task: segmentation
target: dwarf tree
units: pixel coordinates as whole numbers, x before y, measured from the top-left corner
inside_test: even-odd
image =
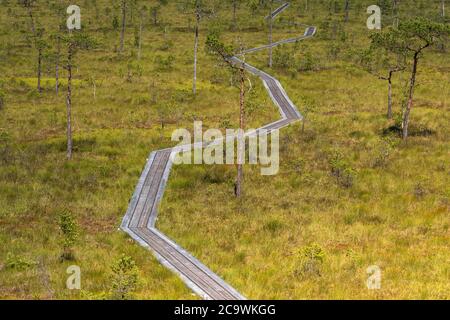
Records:
[[[184,12],[189,12],[187,13],[195,15],[194,40],[194,65],[193,84],[192,91],[195,96],[196,93],[197,71],[198,52],[199,34],[199,28],[201,20],[205,17],[210,16],[214,13],[214,11],[211,6],[209,2],[205,0],[186,0],[182,5],[180,9]]]
[[[70,160],[72,157],[73,144],[72,137],[72,83],[73,75],[72,70],[74,65],[74,61],[76,54],[79,50],[87,50],[91,49],[96,46],[96,42],[91,38],[84,33],[74,31],[76,32],[69,32],[69,34],[62,37],[62,41],[65,43],[67,50],[67,59],[65,68],[67,71],[67,90],[66,101],[67,123],[67,158]]]
[[[73,248],[78,238],[78,227],[74,217],[71,213],[67,211],[63,211],[59,216],[59,225],[61,232],[63,236],[62,247],[63,245],[63,251],[61,255],[61,259],[66,260],[74,260]]]
[[[241,134],[245,127],[245,66],[244,62],[240,62],[238,61],[234,63],[232,59],[232,46],[227,46],[221,42],[216,34],[210,34],[207,36],[206,47],[209,52],[216,55],[231,68],[238,71],[239,75],[240,101],[240,114],[239,121]],[[238,142],[238,152],[237,177],[235,189],[235,195],[240,198],[242,194],[243,168],[242,164],[244,153],[242,149],[243,143]],[[238,137],[239,139],[243,137]]]
[[[136,289],[138,281],[138,270],[135,261],[130,257],[123,255],[111,266],[112,275],[111,273],[112,289],[112,298],[114,299],[125,300],[130,298],[133,291]]]
[[[387,118],[391,119],[393,114],[392,109],[393,102],[392,95],[392,89],[393,77],[395,73],[405,70],[405,56],[402,54],[394,54],[383,48],[378,48],[373,46],[362,52],[358,57],[360,65],[368,72],[381,80],[387,81],[388,85],[388,95]]]
[[[371,35],[372,47],[382,48],[392,53],[406,56],[411,65],[411,71],[407,95],[407,102],[404,108],[402,118],[402,131],[403,139],[406,140],[408,136],[408,129],[410,117],[410,113],[413,105],[414,93],[419,64],[424,54],[425,50],[431,47],[439,41],[443,41],[444,36],[450,35],[450,25],[436,22],[423,18],[416,18],[399,23],[398,29],[389,28],[382,32]]]

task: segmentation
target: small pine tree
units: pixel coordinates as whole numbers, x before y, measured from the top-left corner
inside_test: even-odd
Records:
[[[59,225],[63,238],[62,244],[63,246],[63,251],[61,255],[61,260],[74,260],[75,258],[73,251],[73,247],[76,243],[78,239],[78,227],[76,221],[71,213],[67,211],[63,211],[59,216]]]
[[[113,299],[123,300],[127,300],[132,298],[132,292],[136,289],[138,281],[138,270],[135,262],[132,258],[128,256],[122,255],[111,267],[112,273],[111,277],[112,291],[111,295]]]

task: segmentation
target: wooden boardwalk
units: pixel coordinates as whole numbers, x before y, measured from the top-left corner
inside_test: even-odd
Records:
[[[225,300],[240,300],[246,298],[242,295],[176,243],[170,239],[155,227],[159,204],[167,182],[172,164],[172,156],[179,152],[180,147],[155,151],[151,153],[141,176],[122,223],[121,229],[128,233],[131,237],[143,246],[151,250],[160,262],[175,273],[197,294],[204,299]],[[274,104],[279,108],[281,119],[256,130],[264,129],[269,130],[279,129],[303,118],[284,90],[278,80],[264,72],[242,61],[235,56],[230,59],[234,63],[244,65],[246,70],[261,79]],[[303,36],[295,39],[296,41],[308,38],[315,34],[315,27],[308,27]],[[279,44],[293,42],[291,38],[277,43]]]

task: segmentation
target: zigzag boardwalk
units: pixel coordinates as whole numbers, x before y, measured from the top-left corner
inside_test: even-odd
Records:
[[[172,164],[170,156],[180,151],[173,148],[151,152],[122,223],[121,228],[143,246],[153,251],[158,260],[165,266],[180,276],[187,286],[204,299],[227,300],[236,300],[245,299],[242,295],[173,241],[155,228],[158,206],[166,184]],[[275,130],[286,126],[302,119],[300,114],[285,92],[280,83],[275,78],[252,66],[243,62],[235,56],[231,58],[232,63],[244,64],[246,70],[260,78],[273,101],[279,109],[282,118],[259,129]],[[315,27],[308,27],[302,37],[280,41],[274,45],[297,41],[311,37],[315,34]],[[268,48],[268,45],[263,47],[249,50],[242,53],[257,51]]]

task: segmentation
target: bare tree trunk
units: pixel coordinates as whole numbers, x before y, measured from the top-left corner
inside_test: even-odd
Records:
[[[57,40],[57,50],[55,68],[55,85],[56,95],[60,94],[59,93],[59,69],[60,51],[60,39],[58,35]]]
[[[143,12],[141,12],[140,22],[139,29],[139,35],[138,52],[138,60],[142,59],[141,58],[142,41],[142,37],[143,21]]]
[[[441,15],[444,19],[445,15],[445,0],[441,0]]]
[[[157,10],[156,8],[152,8],[151,14],[153,19],[153,25],[155,25],[156,27],[157,23]]]
[[[307,12],[309,8],[309,1],[307,0],[305,2],[305,11]]]
[[[120,40],[120,47],[119,51],[122,52],[123,52],[124,46],[124,40],[126,24],[126,0],[122,0],[122,24]]]
[[[410,113],[413,103],[413,98],[415,85],[416,81],[416,77],[418,65],[419,56],[420,52],[416,52],[414,55],[413,63],[413,67],[411,75],[409,91],[408,98],[408,102],[406,108],[404,112],[402,125],[403,129],[403,139],[406,140],[408,136],[408,132],[409,120]]]
[[[42,92],[41,87],[41,69],[42,49],[40,48],[40,44],[38,44],[38,35],[37,33],[33,15],[31,4],[28,4],[27,7],[29,18],[30,18],[32,33],[34,40],[34,44],[37,48],[38,52],[38,56],[37,75],[37,89],[40,94]]]
[[[39,47],[38,50],[38,56],[37,73],[37,89],[40,94],[42,92],[41,83],[42,64],[42,48]]]
[[[194,50],[194,66],[193,85],[193,93],[195,96],[196,92],[197,70],[197,58],[199,34],[199,28],[200,14],[197,8],[196,17],[195,33]]]
[[[95,102],[96,99],[96,82],[94,77],[91,77],[93,90],[93,96]]]
[[[234,0],[233,3],[233,30],[236,31],[237,29],[237,0]]]
[[[31,5],[28,5],[27,7],[29,16],[31,21],[31,25],[32,31],[34,37],[37,37],[35,25],[33,16],[32,12]]]
[[[270,44],[269,51],[269,67],[272,68],[273,62],[273,52],[272,48],[273,38],[273,20],[271,16],[272,12],[272,0],[270,3],[269,23],[269,46]]]
[[[391,76],[388,81],[388,104],[387,117],[388,119],[392,119],[392,81]]]
[[[67,158],[69,161],[72,157],[72,151],[73,147],[72,134],[71,112],[72,104],[71,96],[72,90],[72,66],[73,48],[71,44],[69,44],[68,57],[68,62],[67,66],[68,74],[68,78],[67,95],[66,99],[67,119]]]
[[[346,0],[345,3],[345,22],[348,22],[349,20],[349,9],[350,5],[349,0]]]
[[[238,154],[237,174],[236,189],[236,196],[241,198],[242,192],[243,170],[243,159],[245,159],[244,150],[241,149],[245,146],[245,143],[238,142],[238,149],[239,147]],[[245,80],[244,65],[240,69],[240,128],[243,132],[245,125],[244,119],[245,113],[244,115],[245,92]]]
[[[394,14],[393,26],[394,28],[398,28],[399,22],[399,18],[398,13],[399,15],[398,8],[398,0],[393,0],[393,16]]]

